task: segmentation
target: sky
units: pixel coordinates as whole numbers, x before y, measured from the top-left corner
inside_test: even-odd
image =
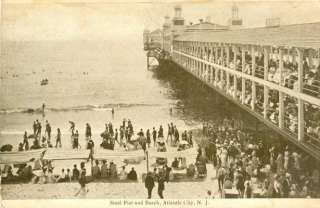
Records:
[[[55,0],[2,0],[1,9],[1,30],[3,40],[25,41],[48,40],[113,40],[117,41],[122,40],[140,40],[142,37],[142,33],[145,28],[152,30],[162,26],[165,15],[173,16],[173,7],[178,4],[182,6],[182,14],[187,23],[191,22],[195,23],[202,19],[210,16],[211,21],[220,24],[226,24],[228,19],[231,15],[231,7],[234,2],[239,8],[239,16],[243,18],[244,27],[259,27],[264,26],[266,18],[275,17],[279,17],[282,24],[293,24],[311,22],[320,22],[320,1],[313,0],[301,1],[294,0],[280,1],[259,1],[255,0],[237,1],[207,0],[179,0],[175,1],[163,0]]]

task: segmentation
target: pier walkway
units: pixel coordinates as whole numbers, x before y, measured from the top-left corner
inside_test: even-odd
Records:
[[[251,114],[272,129],[316,158],[320,160],[320,23],[315,23],[233,30],[229,29],[209,30],[199,30],[190,32],[190,26],[185,26],[183,31],[180,25],[175,25],[174,19],[170,31],[168,24],[163,24],[163,38],[162,43],[157,43],[162,47],[152,51],[170,54],[164,58],[159,55],[155,58],[165,59],[176,64],[181,68]],[[210,23],[204,23],[208,25],[217,25]],[[148,34],[152,36],[152,32]]]

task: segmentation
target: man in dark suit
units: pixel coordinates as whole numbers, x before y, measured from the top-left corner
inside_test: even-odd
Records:
[[[165,179],[162,175],[160,178],[159,176],[158,183],[158,194],[161,199],[165,198],[163,196],[163,192],[165,188],[164,181],[165,183]]]
[[[155,183],[154,185],[154,180],[152,176],[151,172],[148,172],[145,180],[145,187],[147,188],[148,192],[148,199],[151,199],[152,193],[152,188],[153,190]]]

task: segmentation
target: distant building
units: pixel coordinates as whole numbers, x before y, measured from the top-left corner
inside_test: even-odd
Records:
[[[186,26],[185,28],[185,32],[208,32],[217,31],[228,30],[229,27],[227,26],[217,24],[209,22],[208,23],[208,19],[204,22],[201,18],[199,22],[199,23]]]
[[[162,49],[168,52],[170,51],[172,41],[171,26],[170,18],[169,16],[165,16],[165,21],[163,25],[163,42],[162,47],[163,45]]]
[[[149,39],[149,37],[150,31],[146,29],[143,31],[143,39],[144,49],[146,50],[148,45]]]
[[[149,33],[149,41],[151,46],[153,47],[162,48],[163,40],[162,30],[161,29],[157,29]]]
[[[172,41],[172,40],[182,34],[183,34],[185,27],[185,21],[183,17],[182,16],[182,10],[181,6],[178,5],[174,7],[174,13],[175,13],[173,18],[172,21],[171,34],[172,32],[171,43]],[[169,50],[172,51],[172,49]]]
[[[239,16],[239,12],[238,7],[234,4],[232,7],[232,16],[229,20],[228,23],[230,29],[241,29],[243,25],[242,17],[241,19]]]

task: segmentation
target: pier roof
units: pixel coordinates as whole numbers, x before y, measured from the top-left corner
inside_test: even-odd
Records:
[[[187,26],[186,27],[185,31],[188,32],[205,32],[212,31],[227,30],[228,28],[229,27],[225,26],[209,22],[201,22],[203,23],[199,23]]]
[[[214,42],[240,44],[262,45],[275,46],[292,47],[311,48],[320,49],[320,22],[316,23],[312,23],[289,25],[285,25],[277,27],[269,27],[253,28],[234,30],[222,31],[208,32],[186,33],[183,34],[174,40],[185,41]]]

